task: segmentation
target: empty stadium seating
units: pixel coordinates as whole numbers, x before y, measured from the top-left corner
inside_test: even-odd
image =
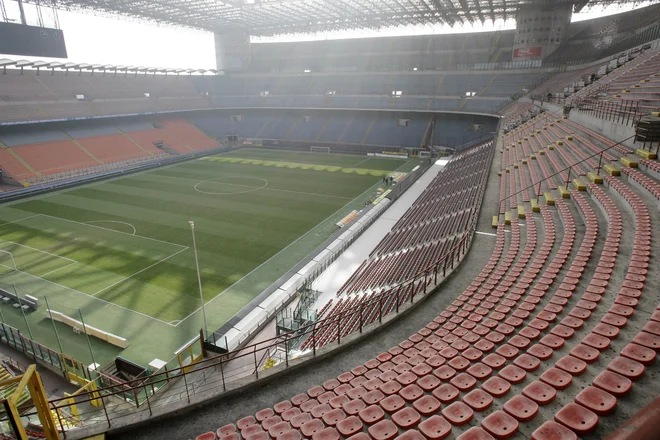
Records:
[[[635,155],[630,148],[613,143],[597,133],[571,121],[541,114],[510,131],[505,137],[501,149],[500,196],[499,219],[491,258],[474,280],[436,318],[400,344],[366,362],[298,395],[206,434],[208,438],[257,435],[290,438],[441,439],[453,434],[456,439],[512,438],[517,435],[535,440],[581,438],[591,434],[603,439],[613,420],[623,421],[617,407],[638,408],[640,404],[632,390],[654,379],[645,371],[653,365],[659,347],[659,301],[650,276],[649,260],[654,256],[651,209],[657,209],[660,190],[657,161],[639,158],[640,169],[626,167],[620,160]],[[362,300],[359,292],[368,292],[389,274],[387,267],[406,272],[406,263],[388,264],[388,255],[395,249],[423,249],[434,241],[438,231],[449,227],[444,215],[460,219],[460,204],[472,199],[449,192],[429,220],[419,214],[443,183],[439,176],[346,284],[340,295],[322,313],[328,317],[354,309]],[[513,118],[530,110],[523,104],[509,110]],[[383,270],[369,270],[370,263],[383,256]],[[603,165],[622,171],[620,178],[605,172]],[[460,156],[453,166],[462,170]],[[332,340],[332,328],[324,342]]]
[[[57,128],[26,129],[21,127],[6,130],[0,133],[0,164],[6,176],[17,182],[30,185],[74,178],[80,176],[99,173],[118,168],[126,167],[175,155],[183,155],[216,148],[220,145],[185,120],[166,120],[156,123],[159,129],[154,128],[153,123],[142,121],[123,121],[116,124],[94,122],[90,124],[64,124]]]

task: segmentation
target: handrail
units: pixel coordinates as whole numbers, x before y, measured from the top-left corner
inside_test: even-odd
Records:
[[[401,303],[409,298],[411,303],[422,288],[425,294],[429,285],[429,277],[434,277],[436,284],[440,271],[444,277],[448,268],[454,269],[455,260],[461,258],[467,251],[476,226],[474,217],[464,232],[457,236],[460,240],[433,262],[429,263],[407,280],[361,304],[356,308],[342,312],[296,330],[245,347],[229,353],[205,359],[190,367],[167,369],[157,374],[160,378],[144,383],[144,378],[130,380],[122,383],[123,386],[140,390],[144,388],[167,383],[175,379],[188,376],[199,371],[220,367],[229,362],[243,357],[255,355],[257,351],[266,350],[271,347],[273,342],[280,344],[299,339],[305,336],[314,338],[318,333],[320,328],[327,329],[337,325],[341,340],[341,322],[347,323],[359,315],[360,329],[362,331],[364,311],[379,305],[378,312],[366,325],[374,323],[378,320],[382,323],[382,319],[387,313],[382,307],[391,300],[397,300],[397,313]],[[128,388],[117,391],[117,385],[103,387],[87,393],[87,399],[77,400],[77,403],[82,403],[117,395],[123,395]],[[68,397],[49,400],[54,409],[59,409],[72,405]],[[492,142],[488,162],[492,163],[496,142],[492,139],[463,151],[465,152]],[[481,196],[485,190],[483,183],[487,179],[487,175],[479,181]],[[477,206],[481,207],[484,197],[479,197]],[[316,343],[311,349],[316,353]],[[146,402],[151,410],[148,396]]]
[[[544,178],[522,189],[515,193],[501,199],[498,206],[501,210],[503,203],[531,188],[535,188],[538,184],[539,191],[537,193],[538,197],[540,194],[540,188],[541,184],[556,176],[568,171],[567,187],[570,181],[570,173],[573,167],[574,167],[590,160],[597,156],[600,157],[599,165],[597,169],[598,176],[600,172],[603,154],[612,149],[635,137],[637,135],[632,135],[591,155],[560,170],[551,175]]]

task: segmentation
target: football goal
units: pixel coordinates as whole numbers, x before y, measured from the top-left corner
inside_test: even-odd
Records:
[[[318,146],[311,146],[310,148],[310,152],[315,153],[331,153],[331,151],[330,147]]]
[[[16,271],[17,269],[13,254],[8,251],[0,249],[0,276]]]

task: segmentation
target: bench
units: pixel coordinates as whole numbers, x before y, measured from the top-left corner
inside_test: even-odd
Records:
[[[16,294],[9,292],[3,289],[0,289],[0,297],[2,297],[2,301],[7,304],[11,302],[20,306],[25,310],[30,311],[35,311],[40,305],[40,300],[37,298],[30,295],[17,296]]]

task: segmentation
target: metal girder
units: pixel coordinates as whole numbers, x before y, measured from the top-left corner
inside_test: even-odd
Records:
[[[213,31],[239,26],[254,36],[270,36],[284,34],[322,32],[336,30],[361,29],[378,29],[388,27],[425,25],[462,24],[515,17],[517,11],[521,6],[573,4],[576,11],[596,5],[607,5],[617,3],[633,3],[639,0],[262,0],[258,1],[234,0],[23,0],[27,3],[54,6],[61,9],[128,17],[177,26]]]

